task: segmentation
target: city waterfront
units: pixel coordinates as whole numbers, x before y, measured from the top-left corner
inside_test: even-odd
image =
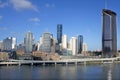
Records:
[[[120,30],[120,26],[119,28],[120,23],[119,19],[120,15],[120,10],[118,6],[120,5],[120,0],[113,1],[115,2],[104,0],[98,0],[100,1],[95,0],[91,2],[90,0],[68,0],[70,1],[64,0],[7,0],[0,0],[0,12],[1,10],[0,17],[0,80],[120,80],[120,36],[119,38]],[[5,12],[9,12],[9,14]]]
[[[74,80],[78,80],[76,79],[83,80],[97,80],[95,79],[104,80],[120,80],[120,75],[119,77],[120,71],[120,63],[108,63],[104,64],[97,64],[81,65],[75,65],[71,64],[67,65],[48,65],[44,66],[36,65],[31,66],[27,65],[17,66],[19,65],[15,66],[16,65],[12,66],[0,66],[0,80],[7,80],[9,79],[14,80],[18,79],[22,80],[20,79],[29,80],[37,79],[42,80],[50,80],[48,79],[53,80],[53,79],[56,80],[67,80],[65,79]]]

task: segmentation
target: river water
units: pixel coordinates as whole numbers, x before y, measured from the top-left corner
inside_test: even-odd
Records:
[[[99,80],[97,79],[102,80],[120,80],[120,64],[110,64],[106,63],[108,64],[97,64],[81,65],[69,65],[71,64],[65,65],[61,65],[41,66],[39,65],[35,66],[37,65],[29,66],[31,65],[13,66],[14,65],[10,66],[0,66],[0,80],[19,80],[17,79],[22,80]]]

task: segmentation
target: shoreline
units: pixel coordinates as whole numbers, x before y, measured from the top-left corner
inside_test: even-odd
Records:
[[[67,66],[72,65],[76,65],[74,66],[79,65],[86,65],[99,64],[120,64],[120,61],[112,61],[114,62],[110,61],[105,62],[99,61],[89,61],[85,62],[76,62],[78,63],[74,62],[70,62],[66,63],[67,62],[63,63],[36,63],[32,64],[34,63],[26,64],[8,64],[11,62],[9,62],[6,64],[0,64],[0,66],[13,66],[17,65],[18,66],[26,65],[31,66],[37,65],[44,66],[48,66],[55,65],[53,66],[60,65],[69,65]]]

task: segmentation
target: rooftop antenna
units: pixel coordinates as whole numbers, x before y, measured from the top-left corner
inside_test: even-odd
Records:
[[[105,0],[105,8],[106,10],[108,5],[107,0]]]

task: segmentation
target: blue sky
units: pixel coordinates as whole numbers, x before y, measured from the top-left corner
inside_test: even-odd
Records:
[[[117,25],[118,33],[118,49],[120,49],[120,0],[4,0],[0,0],[0,40],[2,40],[9,36],[16,37],[18,43],[22,43],[24,40],[25,34],[28,30],[29,31],[33,32],[35,40],[36,41],[38,41],[43,32],[48,31],[52,33],[54,38],[56,38],[56,29],[57,24],[62,24],[63,26],[63,34],[65,34],[68,36],[68,40],[73,36],[79,35],[83,35],[84,39],[84,42],[87,43],[88,49],[89,50],[94,50],[101,49],[102,27],[101,20],[102,16],[101,13],[103,8],[105,8],[105,2],[107,1],[107,8],[112,10],[116,12],[117,13],[118,27]]]

